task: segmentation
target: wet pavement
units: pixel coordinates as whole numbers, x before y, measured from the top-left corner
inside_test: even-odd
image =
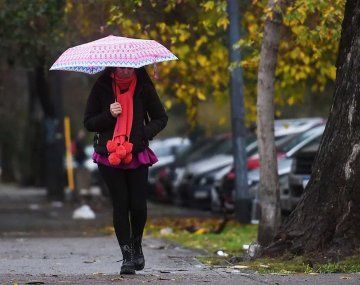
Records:
[[[20,189],[14,186],[5,186],[0,184],[0,284],[118,284],[234,284],[360,284],[360,274],[275,275],[269,274],[262,275],[254,272],[227,267],[212,267],[202,264],[196,257],[207,253],[185,248],[158,238],[146,237],[143,242],[146,261],[145,269],[133,276],[119,275],[121,263],[121,254],[115,236],[103,233],[104,227],[110,226],[112,221],[110,204],[100,196],[92,199],[89,203],[96,214],[96,220],[72,220],[72,210],[77,206],[67,202],[62,208],[53,207],[45,200],[45,191],[41,189]],[[202,216],[211,215],[207,212],[196,211],[149,203],[149,217],[180,215],[194,216],[198,215]]]
[[[47,238],[0,238],[0,284],[60,284],[140,284],[144,283],[155,284],[290,284],[360,284],[360,274],[307,275],[263,275],[252,272],[239,270],[230,268],[205,266],[195,258],[203,253],[176,246],[160,239],[144,238],[144,252],[146,259],[146,268],[142,271],[138,271],[135,276],[119,275],[121,263],[121,254],[114,236],[107,236],[103,237],[85,237]]]
[[[87,236],[102,235],[102,229],[108,226],[112,226],[112,207],[108,198],[101,196],[93,196],[84,200],[91,208],[95,213],[97,217],[93,220],[74,220],[72,217],[73,211],[82,204],[79,202],[71,202],[71,194],[68,192],[68,202],[59,208],[52,206],[46,199],[46,193],[45,189],[39,188],[19,188],[13,185],[6,185],[0,184],[0,236],[77,236],[82,235]],[[148,202],[148,216],[153,218],[160,217],[212,217],[210,212],[192,209],[181,208],[170,205]]]

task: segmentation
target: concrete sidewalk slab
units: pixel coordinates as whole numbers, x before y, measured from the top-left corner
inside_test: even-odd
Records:
[[[327,284],[331,285],[344,284],[360,284],[360,274],[284,275],[263,275],[248,271],[232,270],[228,268],[220,268],[205,266],[195,258],[202,253],[171,244],[162,239],[144,238],[144,252],[146,259],[146,265],[144,271],[138,271],[135,276],[120,276],[119,272],[121,264],[121,254],[115,236],[106,236],[104,237],[44,238],[0,238],[0,284],[56,284],[141,284],[145,283],[150,284],[256,284]]]

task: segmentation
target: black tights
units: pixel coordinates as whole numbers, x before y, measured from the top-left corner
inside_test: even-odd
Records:
[[[142,165],[135,169],[121,169],[107,166],[102,164],[98,164],[99,171],[109,190],[113,206],[113,224],[119,245],[128,244],[131,236],[137,237],[142,236],[147,217],[147,209],[146,198],[148,187],[148,166]]]

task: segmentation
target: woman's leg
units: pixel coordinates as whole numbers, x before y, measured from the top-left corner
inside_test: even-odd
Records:
[[[131,228],[133,237],[142,237],[147,218],[147,205],[146,200],[148,188],[148,166],[142,165],[135,169],[128,169],[126,173],[126,177],[128,188],[129,200],[130,214]]]
[[[130,216],[132,236],[132,245],[134,265],[135,270],[142,270],[145,265],[145,260],[142,249],[142,237],[144,228],[146,223],[147,215],[147,207],[146,200],[148,185],[148,166],[142,165],[135,169],[131,169],[127,170],[126,176],[128,187],[129,192],[130,212]]]
[[[129,211],[129,198],[125,174],[124,170],[116,168],[105,166],[107,165],[98,164],[99,171],[107,186],[108,187],[113,206],[113,223],[118,242],[120,246],[122,245],[129,244],[130,240],[130,234]]]

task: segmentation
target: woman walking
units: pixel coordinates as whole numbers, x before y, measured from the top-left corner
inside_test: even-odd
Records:
[[[84,116],[84,127],[91,132],[95,132],[93,160],[97,163],[99,171],[109,190],[113,208],[113,223],[116,235],[123,257],[123,262],[121,267],[120,274],[134,274],[136,270],[143,270],[145,261],[142,249],[142,238],[147,216],[147,210],[146,199],[148,183],[148,168],[159,160],[149,147],[149,140],[153,139],[167,124],[168,117],[151,80],[144,67],[138,68],[107,67],[96,81],[88,98]]]

